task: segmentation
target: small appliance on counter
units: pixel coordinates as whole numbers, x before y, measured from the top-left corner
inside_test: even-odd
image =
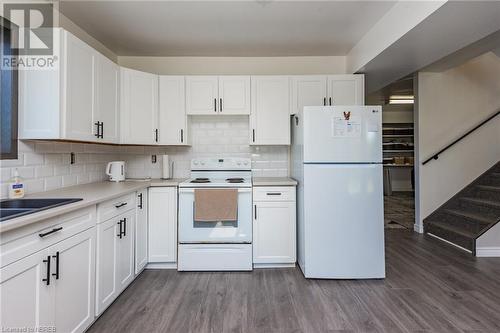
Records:
[[[124,181],[125,179],[125,162],[123,161],[112,161],[107,164],[106,169],[106,175],[109,176],[109,180],[113,182],[117,182]]]
[[[170,179],[171,177],[171,170],[169,158],[169,155],[162,155],[162,179]],[[172,168],[173,170],[173,166],[172,164]]]

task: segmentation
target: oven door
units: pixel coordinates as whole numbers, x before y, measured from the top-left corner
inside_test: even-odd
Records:
[[[179,243],[183,244],[196,243],[252,243],[252,188],[238,188],[238,220],[234,222],[194,222],[194,188],[179,188]]]

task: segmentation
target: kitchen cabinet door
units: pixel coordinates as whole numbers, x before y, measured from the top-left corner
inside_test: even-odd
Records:
[[[304,106],[324,106],[327,102],[327,76],[319,75],[308,76],[304,75],[302,76],[296,76],[292,77],[292,103],[291,114],[298,114],[302,110]]]
[[[219,110],[218,91],[218,76],[186,76],[186,111],[188,115],[208,115],[217,114]]]
[[[296,260],[296,251],[295,202],[285,201],[275,201],[271,202],[254,202],[253,245],[253,262],[256,264],[293,264]]]
[[[95,270],[96,228],[94,227],[60,242],[49,248],[49,252],[52,258],[52,269],[53,275],[52,277],[55,288],[55,324],[57,331],[64,332],[84,332],[94,319],[95,295]]]
[[[119,224],[119,218],[114,218],[97,225],[97,247],[96,282],[96,315],[100,314],[110,305],[120,292],[117,284],[118,278],[118,262],[119,258],[118,247],[120,229]]]
[[[332,75],[328,76],[328,105],[364,105],[364,75],[360,74],[356,74],[354,75]]]
[[[252,101],[251,106],[252,112],[250,118],[250,145],[290,145],[290,81],[288,76],[253,76],[251,80],[252,84]]]
[[[97,112],[96,121],[102,122],[102,137],[100,141],[111,143],[119,143],[119,82],[119,67],[105,56],[98,54],[96,57],[96,66],[97,70],[96,77],[96,86]]]
[[[120,129],[121,143],[130,144],[146,144],[148,145],[157,143],[158,106],[158,76],[153,74],[129,69],[125,68],[121,68],[120,74],[121,84],[121,98],[120,105],[121,109],[120,120],[121,125]]]
[[[177,258],[177,187],[155,187],[149,189],[148,197],[149,203],[148,207],[149,211],[149,263],[175,263]]]
[[[218,84],[219,102],[219,113],[231,115],[249,115],[251,110],[250,107],[250,76],[219,76]]]
[[[125,289],[135,276],[134,244],[135,234],[135,228],[136,210],[131,210],[119,217],[120,220],[123,220],[122,229],[123,227],[123,234],[122,238],[118,240],[118,251],[117,249],[118,257],[117,284],[120,292]]]
[[[137,202],[135,228],[135,274],[139,274],[146,265],[148,260],[148,198],[148,194],[147,189],[145,189],[137,192]]]
[[[52,271],[48,272],[48,264],[47,262],[50,258],[48,250],[42,250],[15,262],[0,269],[0,327],[4,328],[27,327],[54,327],[54,282],[53,277],[49,275],[50,282],[43,281]]]
[[[186,98],[185,91],[185,80],[184,76],[159,76],[159,143],[163,145],[188,145],[187,128],[187,120],[185,102]]]
[[[65,49],[64,66],[66,70],[65,81],[65,90],[66,94],[65,105],[65,125],[64,138],[73,140],[92,141],[99,141],[95,135],[98,131],[94,123],[96,121],[96,105],[94,97],[95,61],[96,52],[88,45],[68,32],[64,32],[65,44]]]

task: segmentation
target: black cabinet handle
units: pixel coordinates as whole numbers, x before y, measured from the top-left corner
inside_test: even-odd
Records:
[[[253,129],[252,132],[252,139],[254,143],[255,141],[255,129]]]
[[[254,219],[257,220],[257,208],[255,204],[254,207]]]
[[[326,97],[324,97],[323,101],[323,105],[326,106]]]
[[[223,104],[222,99],[221,97],[220,100],[219,111],[222,112],[223,108]]]
[[[96,125],[96,134],[93,134],[98,138],[100,138],[100,122],[98,121],[93,124]]]
[[[117,205],[115,205],[115,208],[120,208],[128,204],[126,203],[128,202],[123,202]]]
[[[143,207],[143,193],[140,193],[138,196],[140,200],[139,203],[138,208],[142,209]]]
[[[122,236],[122,222],[124,221],[120,220],[117,224],[119,225],[119,234],[117,235],[121,240]]]
[[[214,112],[217,112],[217,100],[218,99],[214,98]]]
[[[332,103],[332,99],[330,96],[329,100],[329,104],[331,107]]]
[[[56,272],[51,276],[55,276],[56,280],[60,279],[59,278],[59,254],[60,254],[58,250],[56,253],[56,255],[52,256],[52,257],[56,259]]]
[[[104,138],[103,134],[104,132],[103,128],[105,127],[103,127],[104,123],[102,121],[100,124],[100,130],[101,128],[100,133],[100,138]]]
[[[155,134],[155,142],[158,142],[158,129],[156,129],[154,130]]]
[[[50,263],[51,259],[50,254],[45,261],[44,259],[43,262],[46,263],[47,263],[47,269],[46,278],[41,280],[44,282],[46,282],[46,285],[50,285],[50,274],[51,276],[50,269]]]
[[[181,143],[183,143],[184,142],[183,137],[183,129],[180,130],[180,135]]]
[[[59,231],[63,229],[63,227],[57,227],[59,228],[54,228],[50,231],[44,233],[40,233],[39,236],[40,237],[42,238],[51,234]]]
[[[124,238],[126,235],[126,231],[127,227],[125,226],[127,226],[126,222],[127,224],[127,220],[125,217],[123,220],[123,226],[124,226],[123,230],[123,234]]]
[[[270,196],[279,196],[283,194],[279,192],[278,192],[267,192],[267,195]]]

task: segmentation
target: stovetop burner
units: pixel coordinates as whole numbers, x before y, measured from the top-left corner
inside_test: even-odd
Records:
[[[244,182],[244,178],[239,178],[239,177],[237,178],[229,178],[225,180],[229,183],[242,183]]]
[[[211,182],[209,178],[198,178],[191,180],[191,183],[209,183]]]

